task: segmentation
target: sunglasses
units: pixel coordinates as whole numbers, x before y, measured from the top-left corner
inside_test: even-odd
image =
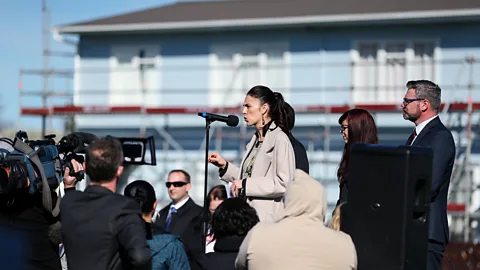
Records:
[[[173,185],[175,187],[181,187],[189,183],[185,182],[178,181],[176,182],[166,182],[165,184],[167,188],[171,187]]]
[[[422,98],[415,98],[407,99],[409,98],[404,98],[403,100],[403,104],[406,105],[407,105],[412,102],[417,101],[425,100]]]

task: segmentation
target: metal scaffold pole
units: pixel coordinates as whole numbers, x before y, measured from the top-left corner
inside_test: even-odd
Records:
[[[472,194],[475,189],[473,179],[473,170],[471,160],[471,153],[474,136],[472,132],[472,114],[473,110],[472,106],[473,100],[472,93],[473,79],[474,61],[474,57],[466,59],[470,66],[469,74],[468,91],[468,107],[467,112],[466,135],[465,164],[466,180],[466,188],[467,194],[465,194],[465,199],[466,205],[465,209],[464,230],[464,241],[467,242],[470,240],[473,235],[471,229],[471,213],[473,209],[471,209],[472,203]]]
[[[461,239],[465,242],[471,241],[475,237],[474,230],[472,230],[472,222],[475,218],[473,212],[477,209],[472,209],[476,206],[472,196],[477,188],[474,183],[473,174],[473,165],[471,157],[472,149],[475,138],[474,130],[472,124],[472,116],[477,104],[473,100],[472,92],[473,88],[473,73],[475,61],[473,57],[466,57],[458,75],[456,85],[458,85],[461,75],[466,73],[465,68],[468,68],[466,91],[466,95],[468,100],[462,110],[454,112],[450,109],[452,105],[449,101],[444,107],[445,116],[448,118],[447,125],[453,131],[457,131],[456,149],[457,155],[451,180],[449,191],[449,205],[456,206],[450,209],[452,227],[451,231],[455,234],[455,238]],[[457,92],[463,90],[456,87]],[[455,122],[455,115],[459,118]]]

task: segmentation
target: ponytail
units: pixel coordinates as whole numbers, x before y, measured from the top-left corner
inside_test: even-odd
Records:
[[[287,134],[291,133],[290,132],[288,124],[287,112],[286,107],[286,102],[285,102],[282,94],[278,92],[274,92],[275,101],[274,102],[273,108],[271,108],[271,116],[274,122]]]
[[[286,103],[281,93],[277,92],[273,92],[269,87],[258,85],[253,87],[248,91],[247,95],[254,97],[260,100],[262,105],[266,103],[270,106],[270,110],[269,114],[272,119],[276,124],[278,126],[287,134],[290,132],[288,124],[287,107]]]
[[[156,195],[153,186],[149,183],[143,180],[137,180],[127,185],[124,191],[124,196],[129,197],[135,200],[140,206],[142,213],[146,214],[152,212],[154,204],[156,200]]]

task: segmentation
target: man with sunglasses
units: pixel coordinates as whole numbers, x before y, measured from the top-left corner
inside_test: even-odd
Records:
[[[172,201],[169,205],[160,210],[157,218],[155,224],[160,227],[166,232],[177,235],[181,237],[193,270],[194,268],[192,262],[193,254],[200,253],[202,249],[201,226],[202,207],[198,205],[190,198],[188,193],[191,187],[191,181],[190,176],[186,171],[177,169],[170,172],[166,183],[169,196]]]
[[[439,86],[430,81],[424,80],[410,81],[406,85],[408,89],[402,104],[403,114],[404,119],[415,123],[415,128],[405,144],[415,146],[430,147],[433,151],[433,164],[431,194],[431,201],[429,217],[429,236],[427,266],[427,270],[437,269],[441,269],[441,262],[442,256],[449,239],[449,231],[447,217],[447,198],[449,185],[455,158],[455,145],[451,132],[443,125],[438,116],[441,103],[441,90]]]

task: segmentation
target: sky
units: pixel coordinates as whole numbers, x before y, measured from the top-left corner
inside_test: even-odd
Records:
[[[19,69],[42,70],[42,0],[4,0],[0,12],[0,33],[2,37],[0,44],[0,102],[1,113],[0,118],[1,124],[18,129],[41,130],[41,118],[37,116],[25,116],[19,117],[19,107],[42,107],[42,100],[40,96],[19,95]],[[171,4],[179,1],[171,0],[47,0],[47,5],[50,10],[50,27],[66,24],[70,24],[148,8]],[[42,77],[38,75],[24,75],[22,79],[22,90],[33,92],[41,92],[43,86]],[[53,56],[48,58],[49,68],[57,69],[68,68],[73,68],[73,57],[57,57]],[[72,90],[73,82],[63,79],[55,79],[50,87],[58,91]],[[50,35],[49,41],[51,50],[62,52],[75,52],[75,48],[55,41]],[[55,117],[47,123],[47,127],[61,128],[61,118]],[[55,104],[65,104],[68,100],[64,98],[55,97],[53,100]]]

